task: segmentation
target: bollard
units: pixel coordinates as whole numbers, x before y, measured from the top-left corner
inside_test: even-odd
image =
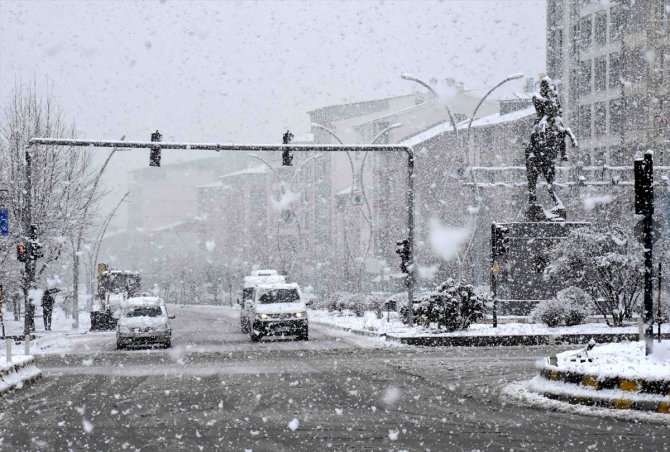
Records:
[[[643,341],[645,340],[644,331],[644,321],[641,315],[639,318],[638,316],[638,327],[639,337],[639,341]]]
[[[11,363],[12,361],[12,339],[6,339],[6,361],[7,363]]]
[[[25,337],[24,346],[24,355],[30,355],[30,335],[26,335]]]
[[[549,347],[549,364],[553,366],[557,366],[556,344],[556,336],[554,335],[549,335],[548,341]]]

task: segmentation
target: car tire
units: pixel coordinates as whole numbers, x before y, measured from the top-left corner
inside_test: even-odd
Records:
[[[297,339],[303,341],[307,341],[309,340],[309,336],[308,327],[306,327],[300,331],[297,337],[299,338]]]
[[[260,342],[260,341],[262,337],[263,336],[259,333],[255,333],[253,331],[250,335],[251,340],[254,342]]]
[[[167,339],[164,344],[164,347],[167,348],[171,348],[171,339]]]
[[[122,343],[118,341],[117,342],[116,346],[117,350],[123,350],[125,349],[125,345]]]

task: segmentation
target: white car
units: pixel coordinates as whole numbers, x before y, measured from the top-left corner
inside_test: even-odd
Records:
[[[306,309],[299,286],[294,283],[281,283],[277,284],[262,284],[254,287],[252,295],[249,299],[244,299],[241,314],[241,322],[244,330],[249,331],[252,341],[259,341],[263,336],[280,334],[284,335],[295,335],[301,340],[308,340],[308,321]]]
[[[119,318],[116,329],[117,349],[121,349],[133,345],[162,345],[166,347],[171,347],[171,326],[169,320],[175,316],[168,316],[166,306],[162,299],[155,297],[138,297],[128,299]]]

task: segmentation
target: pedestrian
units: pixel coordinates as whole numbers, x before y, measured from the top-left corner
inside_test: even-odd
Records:
[[[51,290],[46,290],[43,295],[42,298],[43,318],[44,322],[45,331],[51,331],[51,323],[53,307],[55,302],[54,298],[51,294]]]
[[[18,291],[13,292],[13,299],[14,311],[13,309],[14,315],[14,320],[18,322],[21,311],[22,294]]]
[[[71,295],[67,294],[64,296],[63,303],[63,308],[64,314],[66,319],[69,319],[71,316],[72,305],[72,301],[70,296]]]

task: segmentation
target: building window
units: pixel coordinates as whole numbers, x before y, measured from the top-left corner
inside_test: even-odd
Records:
[[[613,99],[609,101],[610,129],[611,133],[619,133],[623,126],[623,104],[622,99]]]
[[[591,92],[591,81],[592,75],[591,64],[591,60],[587,60],[579,62],[579,91],[580,95],[589,95]]]
[[[602,137],[606,133],[607,123],[606,110],[606,106],[605,102],[599,102],[594,105],[594,135],[598,137]]]
[[[595,91],[602,91],[606,89],[606,77],[607,65],[606,58],[605,56],[599,57],[594,60],[594,87]]]
[[[569,100],[574,101],[578,98],[579,76],[579,71],[574,68],[570,68],[569,89]]]
[[[591,16],[586,16],[579,21],[579,46],[581,50],[587,49],[591,46],[592,30],[592,25]]]
[[[618,41],[622,39],[623,35],[623,30],[625,18],[623,8],[620,6],[616,6],[610,9],[610,29],[609,27],[610,42],[614,41]]]
[[[649,118],[649,104],[647,99],[640,95],[633,95],[625,99],[625,118],[629,126],[635,129],[641,129],[647,126]]]
[[[613,53],[609,55],[610,64],[609,79],[609,87],[614,88],[619,87],[622,82],[622,62],[620,53]]]
[[[627,56],[627,61],[626,80],[633,82],[640,82],[644,80],[647,74],[647,61],[645,57],[645,50],[642,48],[636,48],[631,50]]]
[[[578,135],[582,140],[590,138],[591,132],[591,104],[584,105],[579,105],[579,126]]]
[[[661,57],[660,80],[662,84],[670,82],[670,54],[664,52]]]
[[[594,24],[594,39],[596,44],[601,46],[606,44],[607,38],[607,11],[601,11],[596,14]]]

